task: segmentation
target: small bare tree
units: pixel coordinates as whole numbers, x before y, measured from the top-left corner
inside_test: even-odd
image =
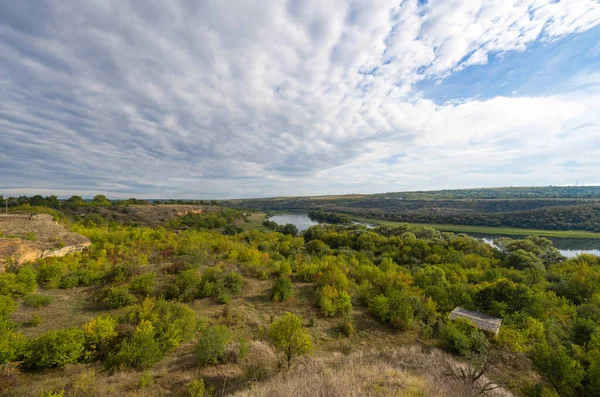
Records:
[[[453,381],[463,385],[474,392],[475,395],[487,395],[491,391],[502,387],[502,384],[489,380],[486,375],[493,367],[497,361],[488,351],[483,353],[472,353],[468,355],[466,363],[460,363],[445,355],[440,354],[435,364],[441,375],[450,379]]]

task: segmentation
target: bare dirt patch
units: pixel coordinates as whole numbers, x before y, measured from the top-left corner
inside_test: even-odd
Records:
[[[90,241],[84,236],[71,232],[53,220],[49,214],[1,214],[0,219],[0,271],[9,259],[18,264],[49,256],[61,256],[71,252],[80,251],[90,245]]]

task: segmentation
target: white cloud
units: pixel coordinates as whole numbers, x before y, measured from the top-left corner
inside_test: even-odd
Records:
[[[342,193],[348,191],[387,191],[410,188],[531,183],[561,183],[571,177],[554,164],[575,155],[582,163],[582,181],[598,162],[580,151],[580,147],[599,147],[598,96],[592,92],[533,98],[501,98],[436,105],[419,93],[414,84],[426,78],[442,78],[470,66],[486,64],[490,54],[521,50],[538,40],[551,41],[568,34],[582,32],[600,24],[600,4],[593,0],[555,1],[547,0],[431,0],[424,6],[415,0],[370,2],[333,0],[161,2],[127,3],[107,0],[74,5],[55,1],[33,13],[20,2],[0,5],[0,41],[3,100],[0,105],[0,176],[12,192],[21,189],[101,190],[123,195],[156,196],[167,190],[175,196],[245,196],[287,194]],[[379,162],[400,153],[406,153],[394,165]],[[531,172],[508,172],[521,164]]]

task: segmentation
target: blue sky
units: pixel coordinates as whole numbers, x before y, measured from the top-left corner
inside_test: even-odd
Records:
[[[600,159],[600,2],[596,0],[393,0],[348,0],[126,1],[108,0],[83,2],[25,0],[0,4],[0,194],[47,194],[92,196],[102,192],[110,197],[213,198],[386,192],[391,191],[512,185],[597,184]]]

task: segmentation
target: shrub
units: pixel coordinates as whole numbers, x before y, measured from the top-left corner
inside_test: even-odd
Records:
[[[194,312],[188,307],[181,303],[166,301],[162,299],[157,300],[152,298],[146,298],[142,303],[133,307],[127,315],[127,322],[135,324],[139,324],[143,321],[148,321],[152,323],[155,331],[155,337],[163,351],[175,348],[182,342],[193,337],[198,329],[198,322]]]
[[[17,308],[18,307],[18,303],[8,296],[4,296],[0,295],[0,317],[4,317],[8,318]]]
[[[24,356],[24,367],[32,369],[41,369],[62,366],[69,363],[77,362],[84,350],[84,332],[78,328],[66,328],[68,329],[51,331],[32,340],[27,344]]]
[[[143,371],[140,377],[140,382],[139,380],[138,387],[140,388],[144,388],[150,386],[154,383],[154,377],[152,373],[152,371],[146,370],[147,371]]]
[[[93,319],[83,325],[84,337],[84,344],[85,350],[84,357],[88,360],[92,360],[100,358],[104,358],[112,347],[118,335],[116,330],[117,320],[109,315],[104,315]]]
[[[355,333],[354,321],[351,315],[349,314],[345,316],[341,324],[340,325],[340,332],[346,337],[352,337]]]
[[[223,325],[215,325],[208,328],[198,340],[195,351],[197,359],[200,363],[205,365],[216,364],[223,361],[225,357],[225,351],[227,344],[230,340],[231,337],[229,329]]]
[[[466,356],[472,353],[482,354],[487,350],[489,343],[485,335],[474,327],[468,320],[454,320],[445,324],[442,328],[440,336],[442,342],[442,346],[447,350],[453,353]]]
[[[35,290],[37,286],[36,282],[37,274],[35,270],[30,266],[27,265],[20,268],[17,273],[0,273],[0,295],[9,296],[26,296]]]
[[[289,278],[284,276],[281,276],[275,280],[274,280],[271,293],[271,299],[276,302],[280,302],[285,301],[291,298],[294,293],[294,289],[293,284]]]
[[[6,363],[14,361],[21,356],[26,344],[26,338],[19,332],[15,332],[17,325],[7,317],[0,317],[0,364]]]
[[[182,303],[169,302],[162,300],[158,300],[153,308],[155,319],[153,322],[156,334],[156,339],[164,352],[178,347],[180,343],[190,339],[194,336],[197,330],[198,324],[194,311]]]
[[[319,304],[322,316],[332,317],[338,314],[346,314],[352,311],[351,297],[347,292],[338,290],[335,286],[330,285],[326,285],[320,290]]]
[[[38,308],[45,306],[47,306],[52,302],[52,298],[48,296],[40,295],[36,294],[32,294],[27,296],[24,300],[24,304],[29,307]]]
[[[43,318],[38,314],[34,314],[31,318],[27,323],[28,326],[35,327],[39,326],[43,322]]]
[[[226,304],[230,302],[231,298],[229,291],[224,288],[218,288],[217,291],[217,299],[218,303],[222,304]]]
[[[242,369],[246,378],[254,380],[262,380],[267,378],[276,373],[278,365],[277,360],[277,356],[270,345],[261,341],[253,341],[250,346],[248,354],[242,361]]]
[[[199,296],[199,291],[202,279],[199,273],[193,269],[189,270],[185,270],[178,274],[174,283],[169,290],[169,295],[173,298],[183,302],[190,302]]]
[[[109,288],[103,301],[107,306],[114,309],[130,305],[136,302],[136,299],[134,295],[130,293],[127,287],[121,286],[123,287],[115,287]]]
[[[56,392],[50,390],[45,392],[44,392],[39,396],[42,397],[64,397],[65,391],[66,390],[60,390]]]
[[[105,365],[112,370],[121,370],[129,368],[141,369],[150,367],[162,358],[162,352],[159,343],[154,339],[155,331],[152,323],[146,320],[142,320],[131,336],[123,341],[118,351],[109,354]]]
[[[192,397],[203,397],[205,393],[205,385],[203,379],[197,379],[199,380],[194,380],[188,384],[187,388],[189,396]]]
[[[140,296],[146,297],[154,294],[155,289],[157,285],[156,276],[154,273],[148,273],[135,277],[130,281],[129,290],[133,293]]]
[[[224,276],[224,284],[225,288],[229,290],[233,294],[237,294],[241,292],[243,287],[243,277],[238,273],[232,271],[228,273]]]

